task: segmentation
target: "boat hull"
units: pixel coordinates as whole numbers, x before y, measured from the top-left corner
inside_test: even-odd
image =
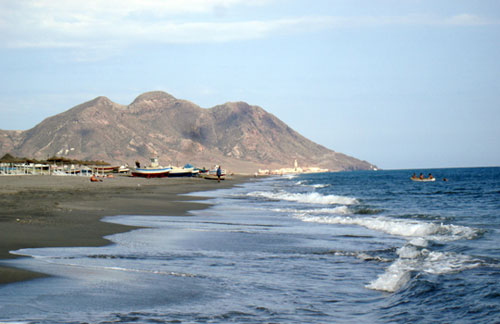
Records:
[[[143,169],[135,168],[137,169],[131,171],[131,175],[135,177],[153,178],[157,178],[168,177],[171,169],[170,168],[152,169]]]
[[[214,170],[210,170],[204,173],[200,174],[204,179],[213,180],[219,180],[219,176],[217,175],[217,171],[216,169]],[[221,170],[220,180],[224,180],[226,175],[226,171],[225,170]]]
[[[172,168],[169,173],[168,176],[169,177],[192,177],[194,173],[194,172],[193,168]]]
[[[101,167],[103,166],[98,166],[96,167],[92,167],[93,171],[99,173],[110,173],[114,172],[118,170],[119,166],[109,166]]]
[[[435,180],[435,178],[430,179],[428,178],[421,179],[419,178],[410,178],[412,181],[417,182],[434,182]]]
[[[193,176],[192,172],[179,172],[177,173],[170,173],[169,172],[168,177],[191,177]]]
[[[218,180],[219,178],[217,175],[211,174],[204,174],[200,176],[204,178],[204,179],[213,180]],[[225,180],[225,175],[221,175],[220,177],[220,180]]]

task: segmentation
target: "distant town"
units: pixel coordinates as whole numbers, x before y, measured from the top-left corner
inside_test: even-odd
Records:
[[[294,167],[292,168],[284,168],[272,170],[264,169],[259,169],[258,172],[259,175],[284,175],[291,174],[312,173],[317,173],[326,172],[330,171],[328,169],[324,169],[317,167],[299,167],[296,159],[294,162]]]

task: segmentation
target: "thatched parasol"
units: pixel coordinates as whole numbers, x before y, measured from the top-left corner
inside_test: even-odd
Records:
[[[8,153],[7,153],[0,159],[0,163],[22,163],[26,162],[26,160],[25,158],[21,158],[15,157]]]

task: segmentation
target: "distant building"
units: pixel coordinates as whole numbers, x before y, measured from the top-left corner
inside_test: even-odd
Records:
[[[299,168],[298,163],[296,159],[294,162],[294,168],[284,168],[272,170],[264,169],[266,170],[260,169],[259,168],[258,174],[261,175],[284,175],[291,174],[312,173],[319,173],[326,172],[330,171],[327,169],[323,169],[319,167],[300,167]]]

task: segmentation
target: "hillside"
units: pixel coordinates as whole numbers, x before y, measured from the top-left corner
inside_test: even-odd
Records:
[[[55,155],[78,159],[95,160],[103,160],[116,164],[133,164],[137,159],[144,164],[153,156],[159,156],[162,165],[173,164],[182,165],[189,162],[200,167],[209,167],[214,164],[221,164],[226,168],[236,172],[252,173],[261,168],[291,167],[295,158],[301,166],[317,166],[336,171],[343,170],[372,169],[373,165],[346,155],[332,151],[307,139],[289,127],[276,117],[257,106],[251,106],[243,102],[231,102],[208,109],[202,108],[189,101],[178,99],[167,93],[158,91],[142,94],[127,106],[117,104],[105,97],[99,97],[74,107],[60,114],[48,118],[27,131],[8,131],[0,130],[0,155],[10,153],[16,156],[24,156],[36,158],[45,158]]]

